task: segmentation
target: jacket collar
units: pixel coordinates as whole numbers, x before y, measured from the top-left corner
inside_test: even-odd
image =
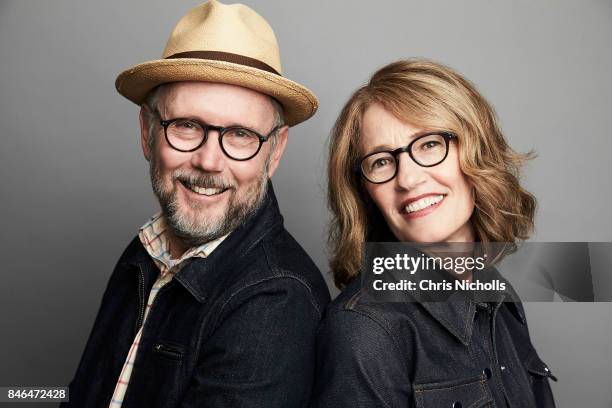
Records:
[[[470,297],[465,292],[453,292],[445,301],[421,301],[419,302],[428,312],[437,321],[463,344],[467,345],[471,342],[475,314],[478,300]],[[496,309],[504,305],[509,308],[515,318],[522,324],[526,324],[525,320],[520,307],[520,299],[508,281],[503,278],[496,268],[492,267],[474,274],[474,278],[482,282],[490,281],[496,279],[506,283],[506,290],[502,292],[496,292],[492,295],[488,295],[487,301]]]
[[[283,221],[273,189],[271,182],[269,181],[266,195],[256,213],[242,225],[229,234],[221,244],[207,258],[192,258],[176,275],[173,279],[180,283],[192,295],[200,302],[204,302],[215,288],[232,278],[234,266],[256,245],[267,235],[276,231],[283,226]],[[137,266],[145,274],[145,285],[155,280],[159,271],[137,237],[127,250],[127,263]]]

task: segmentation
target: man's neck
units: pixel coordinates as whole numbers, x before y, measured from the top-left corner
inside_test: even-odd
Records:
[[[169,229],[167,231],[168,243],[169,251],[172,259],[179,259],[190,247],[183,242],[183,240],[178,237]]]

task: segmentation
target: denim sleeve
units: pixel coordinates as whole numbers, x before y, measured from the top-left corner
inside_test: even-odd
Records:
[[[199,366],[182,403],[181,407],[267,407],[271,408],[304,407],[308,404],[314,375],[315,337],[320,314],[307,287],[298,280],[291,278],[273,278],[249,286],[234,294],[222,308],[218,325],[211,337],[202,345]]]
[[[329,315],[323,322],[317,337],[317,363],[313,396],[310,408],[375,407],[413,407],[412,390],[407,368],[407,356],[402,353],[390,334],[380,322],[374,321],[372,317],[353,310],[342,310]]]

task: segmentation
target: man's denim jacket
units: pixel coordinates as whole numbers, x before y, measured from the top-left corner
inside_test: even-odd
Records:
[[[317,343],[317,374],[312,406],[318,408],[369,407],[469,408],[478,407],[547,408],[555,406],[548,379],[556,380],[547,365],[543,363],[531,343],[521,302],[506,301],[517,298],[513,290],[510,298],[501,292],[496,301],[478,302],[461,292],[456,292],[445,301],[371,302],[360,278],[355,278],[329,306],[320,328]]]
[[[268,193],[258,213],[227,237],[207,258],[194,258],[158,294],[147,318],[123,406],[127,408],[138,407],[301,407],[307,405],[313,383],[316,329],[330,294],[318,269],[300,246],[285,229],[270,183]],[[137,238],[130,244],[120,259],[105,291],[100,309],[74,379],[70,385],[70,402],[63,407],[108,407],[114,389],[131,344],[141,324],[147,297],[159,271]]]

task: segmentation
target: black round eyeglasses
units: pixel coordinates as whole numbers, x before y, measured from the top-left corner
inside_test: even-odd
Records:
[[[379,150],[368,154],[361,159],[354,168],[368,181],[375,184],[380,184],[388,182],[397,175],[399,167],[399,154],[407,152],[414,162],[423,167],[433,167],[443,162],[448,155],[450,140],[457,137],[450,132],[429,132],[419,136],[406,146],[391,150]]]
[[[164,130],[166,140],[173,149],[183,152],[192,152],[198,149],[207,142],[209,130],[216,130],[219,134],[219,144],[224,154],[231,159],[239,161],[245,161],[250,159],[257,155],[260,150],[263,143],[267,141],[280,127],[274,127],[265,137],[252,129],[241,127],[224,127],[205,124],[193,119],[179,118],[159,121]]]

